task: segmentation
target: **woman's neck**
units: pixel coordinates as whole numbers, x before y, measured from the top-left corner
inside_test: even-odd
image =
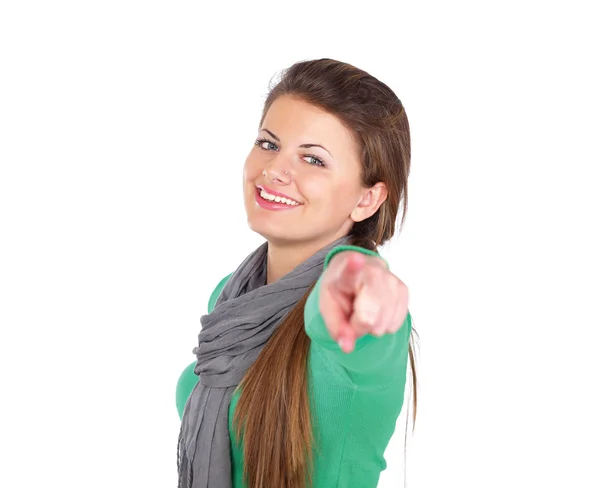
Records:
[[[267,255],[267,284],[273,283],[292,271],[292,270],[321,249],[342,236],[335,236],[332,238],[307,242],[282,244],[269,241]]]

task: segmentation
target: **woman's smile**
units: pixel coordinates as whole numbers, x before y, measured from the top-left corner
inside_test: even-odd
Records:
[[[255,200],[260,207],[269,210],[290,210],[303,205],[289,198],[281,196],[275,192],[271,193],[263,188],[257,187],[255,194]]]

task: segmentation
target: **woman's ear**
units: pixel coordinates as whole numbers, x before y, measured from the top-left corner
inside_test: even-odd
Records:
[[[361,196],[350,216],[354,222],[360,222],[374,215],[387,197],[388,193],[387,187],[382,181],[373,186],[365,189],[361,192]]]

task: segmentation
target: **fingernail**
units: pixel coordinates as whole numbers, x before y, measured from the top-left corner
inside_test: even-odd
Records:
[[[348,339],[344,337],[343,337],[338,340],[338,344],[343,351],[345,352],[349,349],[350,343]]]
[[[374,330],[374,335],[378,336],[379,337],[383,335],[385,329],[382,327],[376,327]]]

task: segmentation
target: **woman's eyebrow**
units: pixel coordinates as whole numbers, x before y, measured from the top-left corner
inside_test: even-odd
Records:
[[[333,156],[324,146],[317,144],[302,144],[298,147],[304,148],[317,147],[319,147],[323,149],[327,152],[333,157]]]
[[[280,140],[274,133],[269,130],[265,128],[262,128],[261,131],[265,131],[266,132],[278,142],[280,142]]]
[[[329,150],[328,150],[323,146],[319,144],[310,143],[308,144],[302,144],[298,147],[303,148],[319,147],[323,149],[327,152],[333,157]],[[265,128],[262,128],[261,131],[265,131],[266,132],[278,142],[280,142],[280,140],[274,133],[269,130]]]

